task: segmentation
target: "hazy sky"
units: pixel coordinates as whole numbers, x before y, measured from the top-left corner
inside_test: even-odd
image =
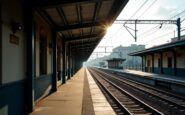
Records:
[[[102,40],[96,49],[95,48],[94,52],[101,52],[105,50],[104,48],[100,47],[99,46],[112,46],[106,49],[111,52],[112,48],[122,45],[123,46],[128,46],[131,44],[142,44],[146,45],[147,48],[150,47],[157,45],[162,44],[169,42],[171,38],[176,37],[177,35],[175,31],[177,30],[177,26],[175,25],[162,25],[162,27],[160,30],[160,25],[151,24],[149,25],[144,25],[138,24],[137,27],[138,32],[137,33],[137,41],[136,43],[134,39],[123,26],[122,24],[113,24],[109,29],[109,30]],[[117,19],[146,19],[151,20],[155,19],[166,20],[166,19],[175,20],[180,17],[182,22],[181,25],[182,31],[185,27],[185,21],[183,21],[185,18],[185,0],[129,0],[129,1],[118,17]],[[126,25],[129,27],[134,29],[134,25]],[[181,34],[182,35],[184,35],[185,33],[183,30]],[[134,34],[134,31],[131,32]],[[95,53],[91,55],[93,56]]]

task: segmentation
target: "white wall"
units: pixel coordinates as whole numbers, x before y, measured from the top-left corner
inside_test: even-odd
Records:
[[[168,57],[172,57],[172,67],[174,67],[174,62],[173,64],[174,60],[173,53],[169,51],[167,52],[163,52],[163,67],[166,68],[168,67]]]
[[[160,59],[160,54],[156,53],[154,55],[154,67],[158,67],[158,59]]]
[[[145,68],[146,66],[147,68],[147,60],[150,60],[150,67],[152,67],[152,56],[151,55],[147,55],[146,58]]]
[[[25,38],[23,32],[18,32],[15,34],[18,38],[19,36],[19,44],[17,45],[13,44],[9,42],[10,38],[10,34],[12,34],[11,28],[10,24],[12,20],[18,22],[23,23],[23,16],[20,1],[22,0],[2,0],[2,83],[7,83],[24,79],[25,77],[26,67],[25,62],[26,57],[25,48]]]

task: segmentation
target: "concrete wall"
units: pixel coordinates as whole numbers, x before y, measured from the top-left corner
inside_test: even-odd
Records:
[[[146,58],[146,63],[145,64],[147,68],[147,61],[150,60],[150,67],[152,67],[152,56],[151,55],[147,55]]]
[[[16,44],[10,43],[10,34],[12,34],[11,27],[11,23],[12,21],[21,23],[22,25],[23,23],[23,14],[22,12],[20,0],[3,0],[1,1],[2,5],[2,12],[1,10],[2,18],[2,83],[4,84],[20,80],[23,80],[25,77],[26,68],[25,63],[26,62],[25,57],[26,53],[25,52],[25,41],[26,39],[22,31],[19,31],[15,33],[15,37],[16,35],[19,39],[19,44]]]
[[[2,85],[0,82],[0,115],[22,115],[24,110],[25,105],[24,102],[24,81],[26,74],[26,50],[25,52],[26,46],[26,39],[24,35],[23,31],[17,31],[14,36],[17,36],[19,41],[18,44],[10,43],[10,35],[12,34],[11,27],[11,22],[18,22],[22,24],[23,24],[23,14],[21,6],[21,1],[23,0],[1,0],[0,3],[0,21],[1,19],[0,26],[0,73],[0,77],[2,77]]]
[[[160,59],[160,54],[156,53],[154,55],[154,67],[158,67],[158,59]]]
[[[173,60],[174,61],[173,53],[169,51],[167,52],[163,52],[163,66],[164,68],[168,68],[168,57],[172,57],[172,69],[174,66]]]

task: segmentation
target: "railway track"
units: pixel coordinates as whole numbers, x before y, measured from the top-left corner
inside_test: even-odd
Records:
[[[100,73],[94,72],[95,71],[90,69],[89,68],[90,72],[97,83],[103,91],[105,93],[106,91],[106,95],[109,95],[109,99],[107,100],[111,101],[113,108],[118,115],[162,115],[162,113],[153,108],[137,98],[133,95],[121,88],[112,82],[108,80],[103,78],[103,77]]]
[[[185,113],[185,101],[184,97],[179,96],[168,92],[151,87],[134,81],[126,79],[127,78],[119,77],[120,76],[113,77],[116,75],[114,75],[111,73],[101,72],[103,71],[93,69],[93,71],[95,71],[102,76],[104,76],[104,79],[109,80],[113,82],[118,85],[118,86],[123,88],[130,92],[145,102],[146,102],[153,107],[158,109],[158,110],[163,112],[165,114],[175,114],[184,115]],[[105,77],[106,75],[106,79]]]

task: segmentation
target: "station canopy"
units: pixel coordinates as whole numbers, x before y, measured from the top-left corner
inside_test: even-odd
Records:
[[[103,37],[105,35],[107,27],[111,25],[122,10],[125,6],[127,4],[128,0],[32,0],[33,4],[36,11],[51,25],[52,25],[57,32],[59,36],[61,36],[64,41],[70,44],[71,48],[73,54],[77,53],[83,55],[84,60],[86,60],[91,54]]]

